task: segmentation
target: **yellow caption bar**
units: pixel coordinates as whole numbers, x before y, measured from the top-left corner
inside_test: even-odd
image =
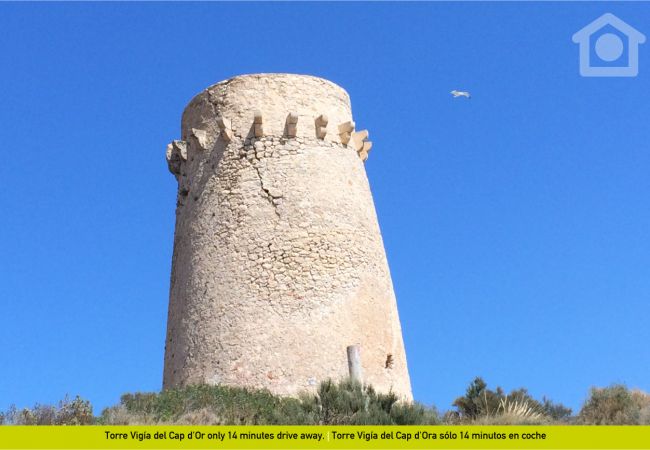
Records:
[[[173,426],[0,426],[0,449],[308,449],[535,449],[650,449],[650,426]]]

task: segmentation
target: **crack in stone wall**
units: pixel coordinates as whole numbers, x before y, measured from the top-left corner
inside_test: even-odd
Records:
[[[253,166],[258,175],[260,182],[261,189],[269,203],[272,207],[278,218],[282,218],[277,208],[279,201],[283,196],[276,196],[272,195],[269,188],[265,187],[264,182],[263,175],[260,171],[259,166]]]

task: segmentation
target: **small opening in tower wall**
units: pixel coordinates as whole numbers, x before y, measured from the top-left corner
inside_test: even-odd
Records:
[[[393,355],[391,354],[387,354],[387,356],[385,364],[385,368],[388,369],[392,369],[393,367],[394,362]]]

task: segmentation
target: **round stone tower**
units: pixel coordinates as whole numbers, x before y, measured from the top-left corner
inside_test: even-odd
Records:
[[[173,141],[167,148],[167,161],[178,182],[176,218],[163,383],[164,388],[203,383],[266,388],[277,394],[290,395],[315,388],[322,380],[348,377],[347,346],[359,345],[362,379],[380,391],[392,390],[406,400],[412,395],[396,302],[364,163],[371,146],[367,131],[355,131],[349,98],[342,88],[322,78],[284,74],[261,74],[236,77],[213,85],[196,96],[185,109],[182,120],[182,140]]]

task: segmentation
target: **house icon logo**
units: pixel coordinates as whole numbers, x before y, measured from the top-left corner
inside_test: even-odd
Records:
[[[575,33],[572,37],[573,42],[578,43],[579,47],[580,75],[584,77],[634,77],[638,75],[638,46],[646,41],[646,36],[611,13],[606,13]]]

